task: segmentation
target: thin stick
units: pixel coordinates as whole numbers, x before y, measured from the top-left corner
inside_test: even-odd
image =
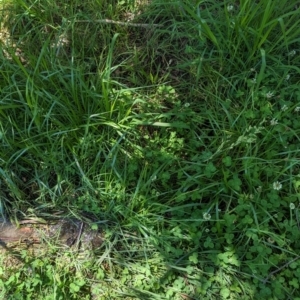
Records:
[[[109,19],[102,19],[100,20],[76,20],[77,23],[97,23],[113,24],[125,26],[138,27],[148,28],[151,27],[160,27],[162,26],[158,24],[154,24],[136,23],[124,22],[111,20]]]
[[[78,234],[76,239],[76,243],[75,246],[77,250],[79,249],[79,245],[82,234],[84,224],[85,223],[81,222]]]
[[[269,280],[271,276],[277,273],[286,267],[293,262],[299,259],[300,257],[300,256],[298,256],[296,257],[279,268],[274,271],[270,273],[269,274],[263,281],[264,284]]]

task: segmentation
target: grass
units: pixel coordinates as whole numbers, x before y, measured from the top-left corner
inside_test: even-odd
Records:
[[[18,0],[1,2],[0,105],[0,189],[1,214],[14,220],[34,216],[48,219],[56,210],[82,219],[88,214],[105,233],[105,241],[100,249],[83,253],[51,246],[47,254],[33,256],[26,250],[21,250],[22,263],[9,263],[3,256],[0,271],[1,297],[8,299],[299,299],[299,218],[300,170],[298,150],[300,142],[300,75],[300,33],[299,6],[295,0],[185,1],[86,1],[83,6],[80,1],[36,1]]]

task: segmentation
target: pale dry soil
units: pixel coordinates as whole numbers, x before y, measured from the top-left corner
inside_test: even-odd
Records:
[[[89,251],[93,252],[100,248],[103,242],[103,233],[99,230],[95,230],[91,229],[90,225],[77,219],[68,218],[64,218],[59,220],[53,221],[46,224],[28,220],[20,221],[20,225],[17,226],[9,222],[4,222],[0,223],[0,255],[4,255],[6,258],[6,263],[22,263],[21,256],[22,250],[28,250],[33,255],[40,255],[47,252],[50,247],[61,247],[80,252]]]

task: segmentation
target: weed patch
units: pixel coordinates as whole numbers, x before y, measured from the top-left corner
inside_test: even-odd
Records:
[[[90,213],[106,225],[104,241],[100,251],[85,256],[67,249],[61,250],[54,248],[52,253],[42,257],[23,252],[23,264],[17,269],[3,261],[0,267],[0,291],[8,299],[119,299],[236,299],[299,299],[299,159],[298,154],[300,130],[299,49],[299,5],[294,1],[186,1],[88,1],[83,5],[77,1],[19,1],[5,1],[1,4],[0,103],[0,211],[3,216],[16,220],[28,217],[49,217],[55,210],[79,219]]]

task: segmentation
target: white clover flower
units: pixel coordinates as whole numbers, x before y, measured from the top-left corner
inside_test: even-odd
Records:
[[[282,184],[279,182],[277,181],[273,183],[273,189],[276,190],[280,190],[282,188]]]
[[[190,105],[190,103],[186,103],[185,102],[184,107],[188,108]]]
[[[282,111],[286,111],[288,108],[288,106],[287,105],[283,105],[281,109]]]
[[[155,176],[154,174],[152,177],[151,175],[151,180],[152,182],[156,180],[157,178],[156,174]]]
[[[273,244],[274,242],[274,240],[273,239],[269,237],[268,240],[269,243]]]
[[[270,125],[274,126],[278,124],[278,120],[274,118],[270,121]]]
[[[289,205],[291,210],[294,210],[295,208],[295,204],[294,203],[290,203],[290,205]]]
[[[256,190],[257,190],[258,193],[261,193],[262,191],[262,186],[258,186]]]
[[[211,219],[211,215],[208,213],[203,213],[203,219],[206,220],[210,220]]]
[[[227,7],[227,11],[230,12],[234,10],[234,6],[232,5],[228,5]]]
[[[294,110],[294,112],[300,112],[300,107],[296,107]]]
[[[274,96],[274,93],[270,91],[266,94],[266,98],[270,99],[271,98]]]
[[[296,55],[296,50],[293,50],[289,52],[288,55],[288,56],[292,57]]]

